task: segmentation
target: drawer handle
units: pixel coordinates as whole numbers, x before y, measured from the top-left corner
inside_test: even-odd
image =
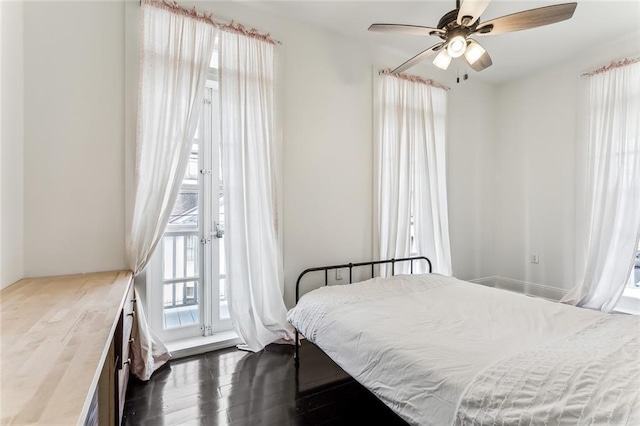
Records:
[[[129,316],[134,317],[135,315],[135,311],[133,311],[130,313],[126,315]]]
[[[129,358],[128,357],[127,361],[123,362],[123,365],[126,365],[131,363],[131,359]]]
[[[130,338],[128,342],[129,344],[133,344],[135,341],[135,339],[134,338]]]

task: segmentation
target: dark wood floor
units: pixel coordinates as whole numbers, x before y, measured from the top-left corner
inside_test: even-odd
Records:
[[[132,379],[128,390],[124,418],[125,425],[175,425],[182,424],[205,425],[353,425],[373,425],[406,426],[407,424],[364,388],[352,379],[316,347],[306,341],[301,350],[301,363],[296,386],[296,372],[293,360],[293,347],[288,345],[270,345],[260,353],[248,353],[232,348],[173,361],[154,374],[151,380],[145,383]]]

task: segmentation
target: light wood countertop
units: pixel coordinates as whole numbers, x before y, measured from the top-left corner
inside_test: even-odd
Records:
[[[132,281],[132,274],[128,271],[120,271],[42,278],[24,279],[0,291],[0,378],[0,423],[5,424],[29,424],[33,423],[63,425],[82,424],[89,408],[112,337],[114,333],[127,291]]]

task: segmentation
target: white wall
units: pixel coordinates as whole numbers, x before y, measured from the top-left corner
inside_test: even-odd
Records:
[[[270,33],[284,44],[277,47],[280,56],[283,104],[283,206],[285,298],[292,305],[296,276],[307,267],[340,262],[371,259],[372,253],[372,195],[373,191],[372,98],[372,77],[370,52],[362,45],[325,31],[231,2],[183,2],[186,7],[194,5],[200,10],[212,11],[220,19],[237,21]]]
[[[494,87],[475,80],[472,73],[469,80],[458,85],[453,85],[449,95],[447,171],[448,187],[449,221],[453,275],[460,279],[469,280],[493,275],[493,242],[494,224],[493,219],[495,214],[493,169],[494,157],[493,147],[495,135],[495,111],[496,99]]]
[[[23,123],[24,119],[23,114],[23,2],[0,2],[0,49],[1,54],[0,67],[1,116],[0,121],[1,134],[0,161],[0,289],[22,278],[24,273],[23,250],[23,155],[24,144]]]
[[[25,276],[37,276],[120,269],[125,267],[124,238],[124,3],[116,1],[76,2],[30,2],[24,4],[24,63],[25,177],[24,182]]]
[[[393,66],[407,59],[387,51],[376,50],[340,35],[235,3],[198,1],[184,4],[211,11],[221,19],[234,20],[270,33],[284,44],[277,49],[283,54],[284,106],[284,233],[285,299],[291,306],[297,276],[304,269],[318,265],[368,260],[374,256],[373,249],[373,83],[372,63],[380,68]],[[489,239],[491,210],[491,169],[481,163],[490,160],[490,152],[493,97],[491,87],[473,79],[459,85],[428,66],[413,71],[452,86],[449,102],[449,161],[450,219],[454,272],[465,279],[486,276],[491,252],[483,249],[483,238]]]
[[[283,34],[285,56],[284,135],[284,238],[285,280],[290,295],[298,274],[307,267],[370,259],[372,255],[373,138],[372,117],[373,90],[371,60],[362,46],[329,33],[301,26],[287,35]]]
[[[25,275],[30,276],[125,268],[125,213],[131,210],[137,92],[138,2],[29,2],[24,5],[25,153]],[[282,55],[284,90],[284,241],[286,300],[291,305],[296,276],[302,269],[320,264],[371,259],[372,253],[373,217],[373,85],[372,64],[382,67],[392,66],[407,58],[376,50],[336,34],[282,18],[232,2],[196,2],[198,9],[212,11],[222,19],[233,19],[268,32],[285,43],[278,49]],[[450,217],[454,272],[465,279],[486,275],[488,253],[483,242],[491,228],[486,222],[491,215],[490,167],[482,165],[490,159],[493,88],[472,79],[458,86],[426,66],[419,73],[451,85],[449,165]]]
[[[2,285],[20,277],[124,268],[125,256],[126,211],[130,213],[137,82],[138,2],[101,1],[93,2],[28,2],[8,13],[9,2],[2,6],[2,263]],[[465,279],[494,275],[570,289],[574,282],[576,178],[576,108],[579,73],[639,49],[637,35],[585,53],[573,61],[495,88],[472,78],[458,85],[428,65],[414,71],[450,85],[448,168],[449,211],[454,274]],[[290,305],[298,272],[312,265],[372,258],[373,223],[373,89],[372,65],[388,68],[407,58],[371,48],[357,41],[233,2],[193,2],[201,10],[208,10],[223,19],[232,19],[268,32],[285,44],[279,47],[284,67],[284,226],[286,298]],[[14,19],[24,6],[24,73],[20,69],[21,19]],[[21,105],[22,73],[24,77],[24,119],[20,107],[7,110],[6,104]],[[23,137],[24,141],[24,220],[21,201]],[[24,275],[21,261],[22,219],[24,223]],[[540,255],[539,265],[529,263],[531,253]],[[13,127],[5,127],[6,114],[12,114]],[[6,61],[15,62],[8,75]]]
[[[576,250],[576,228],[584,192],[583,182],[575,177],[582,165],[575,160],[581,158],[582,140],[577,136],[580,74],[628,55],[637,55],[640,51],[639,34],[633,34],[586,52],[580,52],[580,57],[533,75],[500,85],[497,92],[496,133],[493,165],[495,172],[494,192],[495,202],[494,228],[495,276],[569,289],[575,285],[576,274],[575,265],[580,254]],[[532,254],[540,255],[540,264],[531,263]]]

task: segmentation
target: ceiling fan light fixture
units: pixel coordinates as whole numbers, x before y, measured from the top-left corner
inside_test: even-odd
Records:
[[[433,62],[434,65],[444,70],[447,70],[449,65],[451,61],[451,56],[448,54],[447,49],[443,49],[435,58]]]
[[[482,46],[473,40],[470,40],[468,45],[464,54],[469,64],[473,64],[481,57],[487,52]]]
[[[448,55],[453,58],[457,58],[461,56],[465,53],[467,46],[466,38],[460,35],[458,35],[451,38],[447,46]]]
[[[402,72],[437,54],[432,63],[442,69],[447,69],[452,59],[464,56],[465,63],[472,69],[478,72],[490,67],[493,63],[489,53],[476,41],[471,38],[477,36],[487,36],[515,32],[544,26],[564,21],[572,18],[577,6],[577,1],[534,8],[514,13],[489,20],[481,20],[483,14],[489,4],[492,0],[456,0],[456,8],[444,14],[440,19],[436,27],[405,24],[389,24],[377,23],[370,26],[369,31],[414,35],[437,36],[441,41],[419,53],[395,69],[394,73]]]

